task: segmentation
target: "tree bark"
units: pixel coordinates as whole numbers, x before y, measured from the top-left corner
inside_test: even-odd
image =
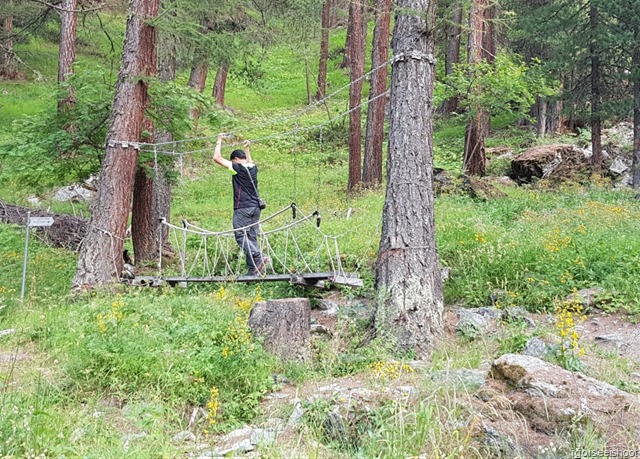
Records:
[[[0,200],[0,222],[19,225],[26,226],[27,222],[27,215],[30,211],[32,217],[53,217],[54,221],[53,225],[49,227],[40,227],[34,228],[36,235],[42,236],[44,241],[55,247],[76,251],[87,233],[88,227],[88,220],[64,214],[59,214],[8,204]]]
[[[466,132],[463,166],[463,173],[474,175],[483,175],[486,167],[485,139],[486,121],[486,115],[481,107],[472,107],[470,115],[471,115]],[[484,10],[486,6],[486,0],[473,0],[471,6],[469,17],[468,60],[469,64],[473,65],[481,62],[483,57],[482,47],[483,43],[484,19]],[[470,89],[472,91],[480,91],[483,89],[477,86]]]
[[[352,83],[350,87],[349,110],[350,108],[349,121],[350,130],[349,139],[349,168],[348,191],[352,191],[361,183],[362,165],[361,151],[362,149],[361,107],[363,82],[361,78],[364,72],[364,50],[362,47],[363,42],[361,38],[362,28],[362,10],[360,4],[356,0],[352,0],[350,4],[351,31],[353,35],[349,41],[351,48],[349,52],[350,62],[350,79]]]
[[[349,68],[351,65],[351,58],[350,53],[353,46],[351,42],[354,33],[353,30],[354,27],[352,13],[353,15],[353,0],[349,0],[349,10],[346,35],[344,54],[342,63],[340,65],[341,68]]]
[[[455,2],[451,26],[448,27],[448,40],[447,49],[445,57],[445,77],[449,77],[453,73],[455,65],[460,62],[460,54],[462,31],[463,8],[462,1]],[[457,97],[452,97],[443,101],[439,111],[444,114],[448,114],[455,113],[458,109],[458,105],[459,101]]]
[[[634,31],[634,39],[635,47],[632,59],[632,73],[634,78],[633,85],[634,95],[633,126],[634,130],[633,137],[634,138],[633,145],[632,174],[632,186],[636,189],[640,187],[640,28],[636,27]]]
[[[385,110],[387,97],[378,97],[387,90],[387,66],[382,64],[388,61],[389,55],[390,22],[391,0],[376,0],[376,25],[374,29],[372,56],[372,69],[380,68],[372,74],[371,79],[368,110],[366,127],[363,170],[363,182],[370,187],[382,184],[382,156],[384,133]]]
[[[156,68],[155,49],[155,29],[145,22],[157,16],[159,0],[131,0],[121,64],[111,116],[104,157],[100,173],[100,186],[92,208],[89,233],[81,245],[73,287],[82,288],[107,284],[118,278],[123,266],[122,251],[131,203],[138,152],[129,142],[139,140],[144,118],[144,110],[148,102],[147,83],[140,77],[152,75]]]
[[[318,74],[317,87],[317,91],[315,96],[316,100],[320,100],[324,98],[326,94],[327,63],[328,59],[329,49],[330,23],[329,25],[332,0],[325,0],[323,6],[321,22],[322,31],[321,32],[319,69]]]
[[[310,322],[311,312],[310,304],[308,298],[288,298],[257,303],[251,310],[248,320],[248,324],[254,335],[262,338],[265,349],[283,360],[308,360],[311,356]]]
[[[590,13],[589,13],[591,32],[592,36],[590,45],[591,61],[591,120],[592,142],[592,171],[595,173],[601,173],[602,169],[602,147],[601,143],[602,121],[600,110],[601,102],[601,68],[599,52],[597,32],[599,25],[599,14],[596,6],[592,0],[590,3]]]
[[[13,54],[13,15],[8,15],[3,18],[2,39],[1,43],[2,47],[0,50],[0,77],[10,80],[16,79],[17,77],[16,61]],[[13,2],[9,1],[9,6],[11,6]]]
[[[376,329],[379,336],[393,340],[400,350],[414,349],[419,355],[428,351],[443,328],[443,300],[441,274],[436,244],[433,189],[433,131],[432,127],[433,103],[432,97],[435,76],[434,39],[435,2],[427,0],[398,0],[393,43],[394,56],[399,56],[392,66],[386,196],[383,212],[383,226],[376,268],[376,287],[380,295],[375,316]]]
[[[204,91],[205,86],[208,73],[208,66],[207,62],[202,64],[194,65],[191,70],[190,75],[188,82],[188,86],[196,90],[201,93]],[[192,119],[197,120],[199,117],[199,110],[194,108],[191,111],[190,115]]]
[[[139,166],[136,172],[134,188],[132,215],[132,236],[135,262],[139,264],[143,262],[156,261],[160,255],[158,245],[162,242],[164,254],[171,250],[168,239],[168,228],[159,222],[163,218],[170,222],[171,185],[167,175],[167,168],[171,166],[161,156],[158,161],[148,162],[145,167]],[[176,44],[175,37],[167,32],[159,36],[157,49],[158,57],[158,77],[161,82],[166,83],[175,79],[177,65],[176,58]],[[159,143],[171,142],[173,138],[172,134],[158,127],[154,132],[154,140]],[[171,114],[171,108],[166,106],[166,112]],[[148,131],[152,130],[153,126],[148,126]]]
[[[62,83],[67,80],[69,76],[73,74],[73,67],[76,57],[77,5],[77,0],[63,0],[62,4],[61,19],[61,28],[59,52],[59,60],[58,83]],[[60,99],[58,103],[58,111],[62,112],[72,107],[75,103],[75,92],[73,88],[69,86],[67,96]]]
[[[536,103],[536,123],[537,137],[544,138],[546,134],[547,122],[547,100],[543,97],[538,97]]]
[[[230,65],[227,63],[221,63],[218,68],[212,92],[212,96],[215,100],[217,105],[223,106],[224,104],[227,77]]]

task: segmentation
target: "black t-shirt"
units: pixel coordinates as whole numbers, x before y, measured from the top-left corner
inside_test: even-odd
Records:
[[[233,174],[232,181],[234,197],[234,209],[253,207],[259,207],[259,200],[257,192],[258,182],[257,176],[258,174],[258,169],[256,165],[251,163],[245,164],[232,163],[232,168],[231,173]],[[252,185],[251,177],[254,180]]]

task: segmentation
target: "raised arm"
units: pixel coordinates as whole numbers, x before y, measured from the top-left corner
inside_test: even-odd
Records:
[[[243,143],[244,149],[246,156],[246,158],[249,163],[253,163],[250,152],[250,142],[249,140],[245,140]]]
[[[230,169],[232,168],[232,162],[222,157],[221,154],[222,139],[224,138],[224,134],[218,134],[217,140],[213,158],[216,163],[225,168]]]

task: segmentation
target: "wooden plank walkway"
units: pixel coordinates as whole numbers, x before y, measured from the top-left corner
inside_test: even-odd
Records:
[[[175,286],[181,283],[215,283],[238,282],[242,283],[265,282],[288,282],[299,285],[311,287],[318,287],[323,288],[327,282],[333,285],[341,285],[353,287],[363,287],[363,281],[356,274],[350,273],[325,272],[323,273],[285,274],[271,274],[252,276],[245,275],[241,276],[222,276],[200,277],[169,276],[165,277],[143,276],[137,276],[133,279],[129,279],[125,281],[127,284],[137,286],[159,286],[165,283],[171,286]]]

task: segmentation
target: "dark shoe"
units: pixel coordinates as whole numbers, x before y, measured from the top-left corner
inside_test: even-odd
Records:
[[[263,276],[266,272],[266,265],[270,263],[270,258],[268,257],[262,257],[261,262],[257,265],[256,270],[259,274],[263,274]]]

